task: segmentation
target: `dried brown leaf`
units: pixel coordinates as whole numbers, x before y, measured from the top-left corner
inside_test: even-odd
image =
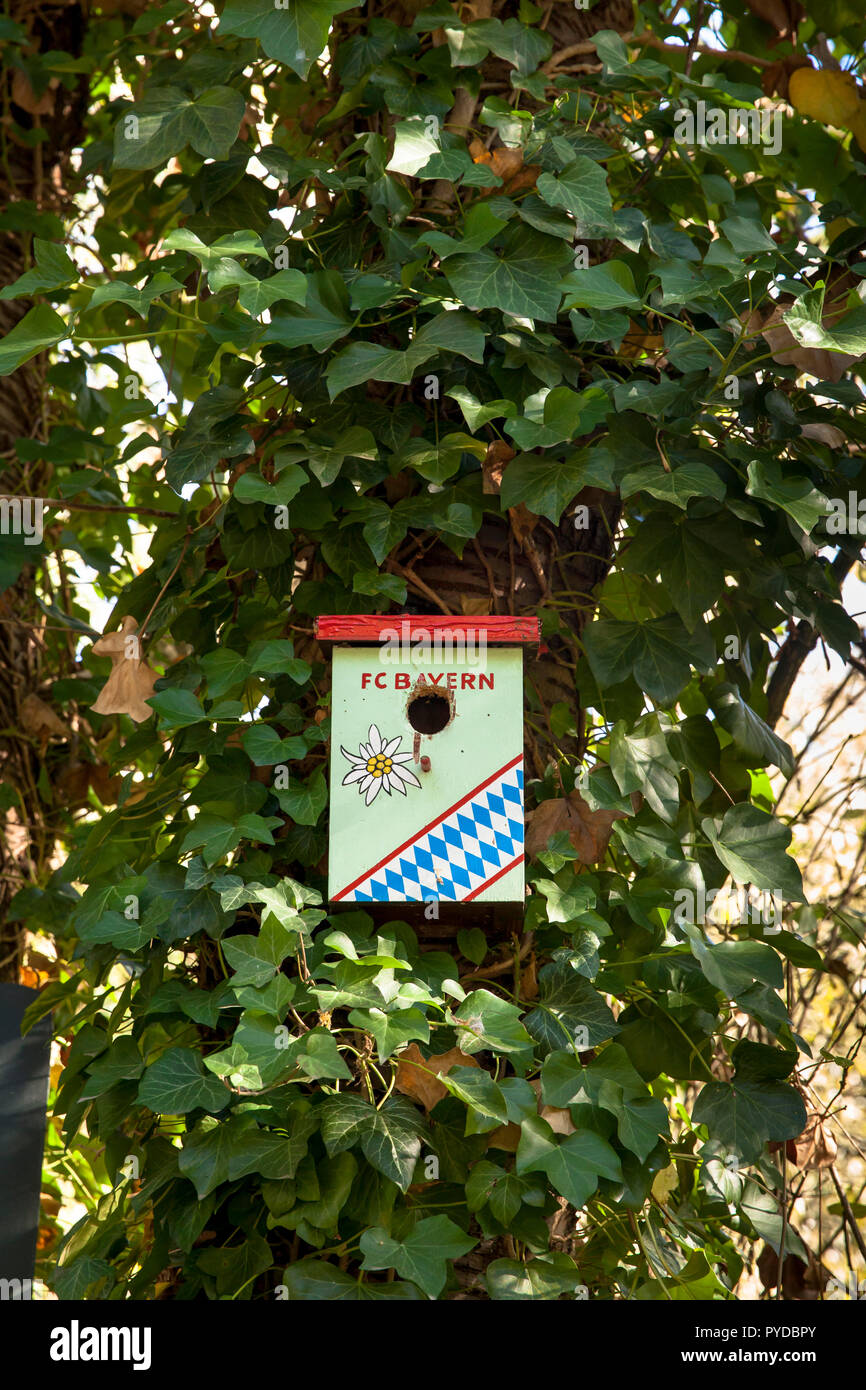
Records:
[[[515,456],[515,452],[507,442],[502,440],[496,440],[489,445],[484,459],[482,463],[483,487],[483,493],[494,494],[500,491],[503,472],[508,462]]]
[[[801,1169],[817,1169],[828,1167],[834,1163],[838,1150],[836,1141],[828,1125],[818,1115],[813,1115],[808,1122],[805,1130],[791,1143],[794,1151],[793,1160]]]
[[[22,729],[41,743],[46,743],[52,737],[68,738],[71,732],[61,721],[52,708],[33,693],[24,697],[19,708],[19,718]]]
[[[117,632],[104,635],[93,644],[93,654],[110,656],[113,668],[105,685],[91,708],[95,712],[105,715],[119,713],[128,714],[136,723],[150,719],[155,711],[144,702],[152,695],[157,674],[140,656],[140,645],[137,638],[137,621],[127,614]]]
[[[25,73],[19,69],[15,69],[12,84],[12,100],[15,105],[32,115],[38,116],[53,112],[55,104],[55,93],[60,81],[56,78],[50,79],[49,84],[42,96],[37,98],[30,82]]]
[[[745,0],[748,9],[758,18],[764,21],[776,30],[781,38],[789,37],[795,41],[797,25],[804,18],[806,13],[799,0]]]
[[[521,545],[531,535],[538,523],[539,519],[537,515],[532,513],[522,502],[508,509],[508,514],[512,529],[516,539]]]
[[[625,818],[624,812],[601,809],[593,812],[576,790],[566,798],[554,798],[543,802],[527,816],[526,853],[532,858],[545,851],[550,837],[565,830],[581,864],[593,864],[599,862],[605,854],[614,820]]]
[[[397,1072],[395,1085],[397,1090],[422,1104],[428,1112],[448,1094],[446,1087],[438,1079],[439,1075],[446,1074],[453,1068],[459,1066],[480,1066],[474,1057],[465,1054],[455,1047],[444,1053],[425,1058],[417,1044],[413,1042],[398,1056]]]
[[[851,365],[859,360],[859,356],[824,349],[801,346],[781,319],[795,301],[792,296],[783,296],[772,305],[755,310],[743,321],[751,337],[761,333],[769,347],[774,360],[781,365],[793,365],[801,371],[823,380],[838,382]],[[835,266],[826,273],[826,287],[822,323],[824,329],[831,329],[846,313],[849,292],[859,286],[859,280],[845,267]]]

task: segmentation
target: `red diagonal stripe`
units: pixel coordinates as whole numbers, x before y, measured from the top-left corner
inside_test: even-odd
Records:
[[[337,902],[366,879],[371,877],[434,828],[492,783],[501,777],[508,771],[522,761],[522,754],[519,754],[473,789],[452,806],[421,829],[396,849],[385,856],[375,865],[366,871],[332,897],[330,901]]]
[[[475,898],[511,870],[519,865],[523,862],[525,855],[521,854],[510,863],[498,871],[490,878],[468,894],[464,899],[458,901],[467,902]]]

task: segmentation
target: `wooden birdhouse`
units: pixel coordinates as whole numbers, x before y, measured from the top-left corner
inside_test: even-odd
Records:
[[[318,618],[317,638],[333,643],[332,709],[330,778],[329,898],[332,903],[523,903],[524,897],[523,649],[539,643],[538,619],[503,617],[471,618],[349,615]]]

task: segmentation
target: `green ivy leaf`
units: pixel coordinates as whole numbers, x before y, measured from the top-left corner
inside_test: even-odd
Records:
[[[560,1140],[546,1121],[537,1116],[523,1121],[516,1162],[517,1174],[538,1171],[545,1172],[555,1189],[579,1211],[596,1190],[600,1176],[616,1181],[622,1181],[620,1161],[614,1151],[601,1137],[590,1130],[580,1130]]]
[[[356,6],[357,0],[288,0],[277,9],[272,0],[227,0],[219,19],[219,31],[244,37],[258,39],[268,56],[287,66],[301,78],[306,78],[310,68],[326,45],[332,19],[339,14]]]
[[[240,92],[225,86],[212,87],[191,100],[179,87],[149,87],[142,100],[118,118],[115,130],[114,163],[117,168],[141,170],[163,166],[171,156],[180,153],[188,143],[205,159],[225,160],[238,134],[245,109],[244,99]]]
[[[147,1068],[138,1090],[138,1102],[158,1114],[184,1114],[196,1109],[205,1109],[215,1114],[229,1105],[230,1096],[226,1088],[206,1072],[199,1052],[186,1047],[172,1047]]]
[[[579,1048],[593,1047],[615,1035],[619,1030],[616,1020],[601,994],[566,961],[556,961],[542,967],[539,973],[539,1003],[525,1019],[526,1028],[547,1052],[575,1045],[575,1038],[585,1039],[576,1044]]]
[[[506,1053],[517,1053],[525,1051],[531,1044],[531,1040],[520,1020],[520,1008],[482,988],[467,995],[454,1015],[457,1026],[457,1046],[468,1055],[488,1049]]]
[[[604,168],[592,159],[579,155],[562,169],[558,176],[542,172],[535,185],[540,197],[552,207],[564,209],[576,218],[578,225],[578,235],[592,238],[607,235],[613,231],[613,211]]]
[[[524,1264],[517,1260],[495,1259],[487,1268],[485,1278],[490,1298],[495,1301],[534,1300],[551,1300],[566,1294],[574,1296],[577,1289],[583,1288],[580,1271],[572,1258],[561,1252],[551,1252],[544,1256],[530,1260]]]
[[[733,1082],[712,1082],[704,1086],[696,1099],[692,1112],[693,1123],[706,1125],[711,1139],[724,1146],[725,1151],[747,1164],[757,1162],[767,1141],[784,1141],[798,1136],[805,1127],[807,1118],[803,1100],[794,1088],[781,1082],[765,1081],[740,1081],[735,1078]]]
[[[677,615],[671,614],[646,622],[601,618],[586,629],[583,639],[588,659],[594,675],[602,687],[633,677],[641,689],[664,706],[672,704],[689,679],[691,665],[702,671],[710,671],[716,654],[708,629],[700,628],[690,635]]]
[[[420,1137],[424,1130],[424,1125],[414,1107],[399,1098],[391,1098],[379,1109],[357,1095],[343,1094],[326,1098],[322,1106],[322,1136],[328,1153],[332,1156],[355,1146],[359,1146],[369,1162],[405,1192],[411,1184],[416,1163],[420,1153]]]
[[[47,304],[40,304],[30,310],[0,341],[0,376],[7,376],[39,353],[59,342],[68,332],[65,321]]]
[[[509,463],[502,480],[501,497],[503,508],[511,508],[523,503],[535,514],[547,517],[557,526],[564,510],[583,488],[593,486],[611,490],[612,486],[609,464],[589,447],[572,451],[563,459],[555,459],[547,455],[520,454]]]
[[[727,809],[718,830],[711,818],[704,819],[701,824],[718,857],[739,884],[751,884],[764,891],[778,892],[791,901],[804,902],[801,872],[795,861],[785,852],[792,839],[792,832],[782,822],[749,803],[741,803]]]
[[[786,511],[805,532],[810,533],[817,524],[830,511],[827,499],[817,492],[807,477],[783,475],[779,463],[774,460],[755,460],[748,465],[748,495],[764,500]]]
[[[568,251],[560,240],[542,234],[524,225],[506,228],[498,242],[498,249],[486,246],[465,255],[449,259],[446,274],[456,297],[473,310],[499,309],[508,314],[549,322],[555,321],[561,297],[559,278],[568,259]]]
[[[387,1283],[377,1283],[365,1282],[340,1270],[337,1266],[324,1261],[305,1260],[288,1266],[284,1271],[283,1280],[290,1300],[366,1301],[383,1299],[401,1301],[423,1301],[424,1296],[415,1285],[398,1281]]]
[[[660,500],[684,509],[692,497],[711,497],[720,501],[725,496],[725,487],[720,477],[704,463],[687,463],[676,466],[669,473],[660,466],[646,465],[626,474],[621,483],[621,492],[624,498],[643,491]]]
[[[364,1259],[362,1267],[366,1270],[396,1269],[399,1274],[415,1283],[431,1298],[437,1298],[446,1282],[448,1264],[475,1247],[477,1243],[445,1215],[421,1219],[400,1242],[392,1239],[384,1229],[375,1227],[362,1232],[360,1244]]]
[[[795,765],[792,750],[745,702],[736,686],[725,682],[708,692],[708,701],[720,725],[733,737],[734,741],[758,766],[775,765],[788,777],[793,775]]]

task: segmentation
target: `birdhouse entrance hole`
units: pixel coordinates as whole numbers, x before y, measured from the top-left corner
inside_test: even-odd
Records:
[[[425,691],[412,696],[407,707],[407,716],[410,724],[417,733],[428,735],[436,734],[445,728],[451,720],[452,714],[451,702],[446,694],[434,691]]]

